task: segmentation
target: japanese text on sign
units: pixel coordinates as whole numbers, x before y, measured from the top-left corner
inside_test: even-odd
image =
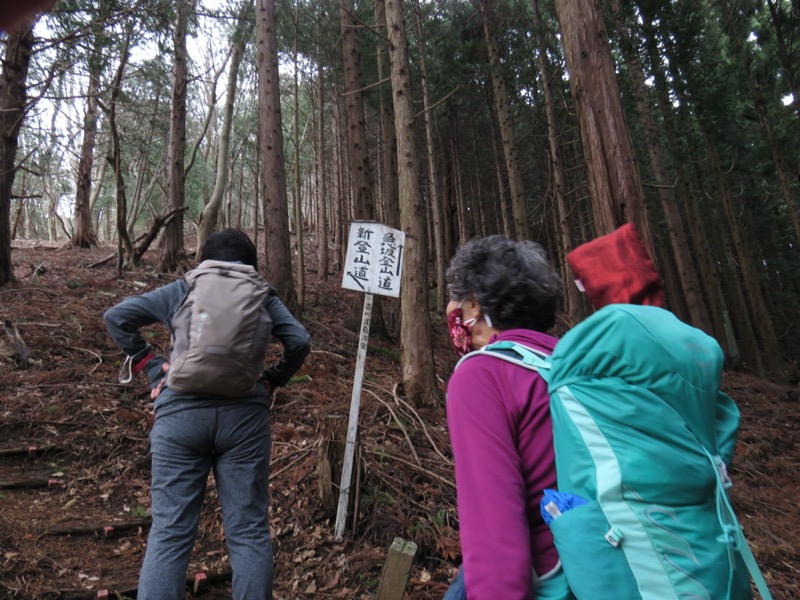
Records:
[[[405,233],[375,222],[351,222],[342,287],[346,289],[395,297],[399,296]]]

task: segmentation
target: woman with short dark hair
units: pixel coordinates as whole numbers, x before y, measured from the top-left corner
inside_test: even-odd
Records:
[[[557,307],[562,295],[562,284],[558,275],[548,260],[542,246],[533,242],[515,242],[499,234],[473,240],[464,245],[453,258],[447,271],[448,292],[452,301],[474,300],[489,314],[494,325],[501,330],[519,328],[545,332],[554,325]]]
[[[445,600],[495,600],[566,599],[570,597],[549,528],[544,522],[539,506],[544,488],[556,488],[556,478],[552,428],[546,382],[534,371],[483,354],[464,361],[450,378],[447,391],[447,419],[454,453],[463,565]],[[451,300],[447,308],[450,335],[460,356],[496,341],[509,340],[549,355],[558,341],[546,333],[553,325],[562,290],[561,281],[539,243],[515,241],[496,235],[472,240],[462,247],[452,260],[446,276]]]
[[[151,490],[152,521],[138,587],[138,600],[183,600],[187,570],[198,527],[209,471],[214,472],[232,571],[232,597],[238,600],[272,600],[273,560],[269,526],[269,476],[271,441],[269,398],[273,389],[286,384],[301,366],[310,350],[310,335],[274,293],[264,293],[261,308],[269,314],[270,328],[252,326],[253,347],[265,348],[270,335],[284,345],[282,357],[263,372],[246,393],[225,394],[200,385],[200,389],[183,389],[168,380],[168,358],[155,355],[140,330],[158,322],[169,327],[174,345],[178,315],[190,289],[187,280],[180,279],[138,296],[128,298],[106,311],[104,318],[112,338],[128,356],[131,377],[141,371],[147,375],[156,414],[151,434]],[[223,229],[211,235],[201,250],[201,267],[222,268],[214,263],[239,263],[247,266],[244,276],[257,276],[257,252],[248,235],[236,229]],[[228,299],[224,320],[229,322],[244,311],[240,303]],[[204,312],[208,332],[215,318]],[[209,353],[215,363],[225,353]],[[223,374],[223,386],[229,386],[230,380]],[[191,330],[202,331],[202,321]],[[263,367],[263,353],[257,365]]]

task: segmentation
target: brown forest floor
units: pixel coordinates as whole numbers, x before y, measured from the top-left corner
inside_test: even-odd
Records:
[[[111,245],[80,251],[55,244],[16,241],[11,254],[18,283],[0,289],[0,319],[14,321],[35,360],[24,370],[0,355],[0,598],[95,598],[135,589],[146,539],[149,504],[148,434],[151,418],[148,393],[143,378],[125,387],[116,381],[122,355],[110,341],[101,318],[104,310],[123,298],[162,285],[173,278],[155,272],[156,255],[147,253],[140,269],[117,279],[114,261],[93,269],[87,266],[115,251]],[[372,338],[367,358],[360,421],[360,458],[359,519],[353,534],[351,521],[343,542],[333,541],[333,516],[324,510],[318,492],[320,453],[325,425],[348,416],[355,365],[360,298],[341,290],[339,274],[319,282],[314,257],[309,254],[304,322],[313,336],[312,352],[296,382],[279,391],[273,407],[273,451],[271,475],[271,524],[276,561],[275,598],[374,598],[389,545],[396,535],[417,542],[419,549],[405,598],[440,600],[459,560],[453,477],[443,404],[419,408],[408,405],[395,388],[401,378],[397,342]],[[737,401],[743,414],[735,467],[733,501],[775,599],[800,599],[800,390],[741,374],[727,374],[724,387]],[[215,490],[211,480],[188,577],[205,571],[210,582],[202,596],[209,599],[230,597],[229,570]],[[442,390],[455,361],[442,318],[433,327],[436,367]],[[153,329],[153,343],[165,352],[169,341],[163,329]],[[28,482],[27,487],[7,487],[14,482]]]

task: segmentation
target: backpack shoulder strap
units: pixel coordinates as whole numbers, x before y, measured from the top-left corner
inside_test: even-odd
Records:
[[[539,351],[514,341],[500,341],[485,346],[462,357],[456,365],[456,369],[466,360],[472,357],[482,355],[492,356],[537,372],[547,382],[550,368],[550,361],[549,356]]]
[[[738,552],[742,558],[745,565],[763,600],[772,600],[772,596],[747,540],[744,535],[742,528],[730,503],[726,490],[731,484],[723,479],[724,462],[718,457],[713,457],[701,444],[701,447],[714,467],[717,482],[715,494],[716,500],[717,515],[723,534],[717,538],[717,541],[729,544],[729,552]],[[727,480],[727,472],[724,476]]]
[[[772,596],[769,590],[766,582],[747,541],[744,539],[738,550],[743,559],[754,582],[763,600],[772,600]]]

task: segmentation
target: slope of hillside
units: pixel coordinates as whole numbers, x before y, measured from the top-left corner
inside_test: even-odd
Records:
[[[172,280],[155,272],[156,255],[147,254],[140,270],[117,279],[113,261],[97,267],[87,267],[115,251],[110,245],[86,251],[35,242],[15,242],[12,256],[18,283],[0,289],[0,319],[14,323],[31,354],[23,368],[0,353],[0,598],[94,598],[103,590],[134,593],[147,534],[149,503],[148,433],[152,417],[144,379],[119,385],[117,375],[122,356],[109,339],[101,318],[104,310],[121,299]],[[327,443],[329,431],[340,431],[349,411],[357,344],[357,323],[347,328],[361,299],[340,289],[340,275],[319,281],[313,256],[309,251],[304,322],[313,335],[313,352],[293,383],[277,393],[273,407],[273,454],[271,472],[271,519],[276,565],[276,598],[374,598],[388,547],[396,535],[417,542],[419,550],[406,598],[440,600],[460,559],[451,458],[443,404],[418,408],[405,402],[400,390],[399,346],[389,339],[371,339],[367,359],[360,422],[357,519],[351,519],[343,542],[333,540],[333,516],[319,496],[320,474],[337,469],[336,461],[320,460],[336,450],[336,440]],[[739,374],[727,375],[724,387],[737,401],[744,415],[734,475],[733,500],[776,599],[800,598],[800,541],[798,467],[800,463],[798,390]],[[198,572],[206,574],[204,598],[228,598],[230,572],[212,477],[190,569],[192,584]],[[442,316],[434,322],[436,370],[443,389],[455,360]],[[169,338],[163,329],[153,329],[152,343],[166,352]]]

